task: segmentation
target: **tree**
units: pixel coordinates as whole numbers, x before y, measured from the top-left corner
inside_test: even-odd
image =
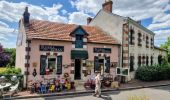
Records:
[[[10,59],[10,58],[9,54],[5,53],[2,45],[0,43],[0,67],[3,67],[7,65]]]
[[[167,42],[165,42],[165,43],[161,45],[161,48],[168,50],[168,57],[167,55],[168,59],[168,62],[170,62],[170,38],[169,36]]]
[[[16,54],[16,49],[14,48],[6,48],[5,47],[4,52],[10,55],[10,61],[8,63],[9,66],[15,66],[15,62]]]

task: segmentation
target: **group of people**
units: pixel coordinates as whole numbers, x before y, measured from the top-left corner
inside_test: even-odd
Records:
[[[68,90],[75,89],[74,84],[74,82],[70,82],[69,80],[65,79],[64,82],[60,82],[60,80],[54,80],[53,82],[49,82],[49,81],[46,83],[41,82],[37,83],[32,83],[31,88],[31,93],[33,93],[37,92],[41,93],[42,91],[47,93],[48,92],[59,92],[63,90]]]

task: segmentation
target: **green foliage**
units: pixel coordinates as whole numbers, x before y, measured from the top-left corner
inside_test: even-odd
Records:
[[[0,75],[16,75],[21,74],[21,69],[19,68],[11,67],[8,67],[4,68],[0,68]]]
[[[9,61],[7,66],[15,66],[15,62],[16,54],[16,49],[14,48],[4,48],[4,52],[8,53],[10,56],[10,61]]]
[[[170,38],[169,36],[167,42],[164,43],[166,44],[162,44],[161,47],[162,48],[168,50],[168,55],[167,58],[169,63],[170,61]]]
[[[144,66],[138,67],[137,71],[136,72],[136,77],[135,75],[136,79],[138,79],[144,81],[154,81],[165,80],[170,79],[170,64],[168,63],[165,64],[165,63],[161,65],[148,66]]]

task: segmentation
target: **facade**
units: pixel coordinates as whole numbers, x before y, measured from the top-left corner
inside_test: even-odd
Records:
[[[105,75],[109,74],[113,75],[113,79],[116,75],[116,66],[119,66],[120,56],[120,45],[118,41],[103,31],[101,28],[92,26],[83,26],[71,24],[56,23],[52,22],[38,20],[30,19],[27,7],[24,13],[23,19],[20,20],[19,25],[19,32],[17,40],[16,55],[16,66],[22,69],[22,72],[25,76],[25,86],[30,81],[42,81],[48,78],[53,78],[62,77],[66,74],[70,75],[71,80],[79,80],[83,81],[87,80],[87,78],[95,73],[95,71],[99,71]]]
[[[139,66],[143,66],[148,65],[158,64],[158,56],[162,56],[162,57],[167,55],[167,51],[154,46],[154,33],[143,26],[141,25],[140,21],[134,21],[134,20],[130,18],[117,15],[112,13],[112,6],[113,2],[111,0],[107,0],[103,5],[103,9],[100,10],[94,18],[87,18],[92,20],[88,21],[90,20],[87,21],[89,26],[95,26],[99,27],[114,37],[120,42],[122,46],[121,47],[121,61],[120,67],[122,67],[129,68],[130,72],[131,72],[129,77],[126,79],[129,80],[133,78],[134,78],[135,71]],[[104,19],[108,19],[104,21],[103,22]]]

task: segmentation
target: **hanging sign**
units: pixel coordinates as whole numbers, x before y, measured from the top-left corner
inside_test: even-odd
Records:
[[[40,45],[39,50],[42,51],[51,51],[60,52],[64,52],[64,46],[60,46],[46,45]]]
[[[94,48],[93,51],[95,53],[111,53],[111,48]]]

